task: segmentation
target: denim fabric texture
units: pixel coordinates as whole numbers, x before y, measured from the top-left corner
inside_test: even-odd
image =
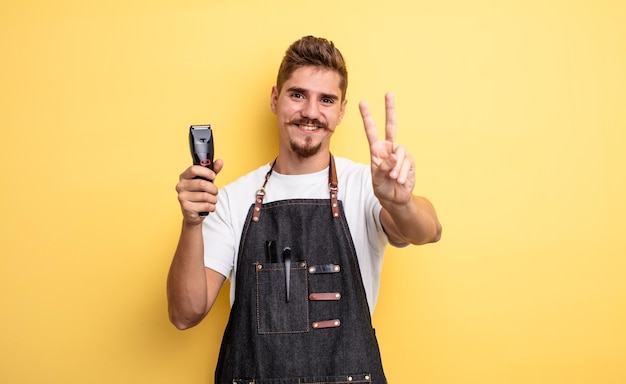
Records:
[[[340,217],[332,217],[330,199],[296,199],[271,202],[262,206],[259,221],[252,221],[253,205],[250,209],[243,232],[238,258],[235,300],[223,339],[215,375],[215,383],[295,384],[300,383],[386,383],[378,345],[372,324],[355,250],[343,210],[343,205],[339,201]],[[339,293],[338,300],[309,300],[310,293]],[[274,243],[277,256],[273,261],[267,254],[266,245],[269,240]],[[290,264],[287,270],[283,252],[285,248],[290,248]],[[326,273],[314,273],[315,266],[337,265],[335,269],[317,268]],[[329,320],[328,327],[320,326]]]
[[[233,380],[232,384],[305,384],[338,384],[371,383],[369,375],[360,374],[362,375],[347,375],[328,377],[320,377],[307,379],[304,381],[301,379],[282,379],[252,380],[254,381],[246,380]]]

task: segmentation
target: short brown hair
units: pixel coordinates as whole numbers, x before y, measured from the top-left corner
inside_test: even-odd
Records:
[[[283,84],[287,81],[293,72],[300,67],[309,66],[319,67],[334,70],[340,75],[340,88],[342,92],[342,99],[345,99],[348,82],[347,68],[341,52],[334,46],[333,42],[326,39],[312,36],[306,36],[293,43],[287,50],[280,66],[277,78],[277,87],[279,94],[282,89]]]

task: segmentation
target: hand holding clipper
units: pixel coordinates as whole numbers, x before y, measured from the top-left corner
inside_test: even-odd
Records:
[[[194,165],[200,165],[213,170],[214,150],[214,142],[210,124],[204,125],[191,125],[189,135],[190,150],[192,155]],[[200,212],[199,216],[207,216],[209,212]],[[204,179],[207,180],[212,182],[212,180]]]

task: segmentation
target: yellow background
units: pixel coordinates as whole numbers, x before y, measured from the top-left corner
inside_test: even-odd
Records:
[[[626,383],[626,202],[626,5],[623,1],[563,0],[461,1],[236,1],[164,0],[88,2],[24,0],[0,4],[0,168],[1,172],[0,225],[0,381],[4,383],[210,383],[228,310],[227,292],[223,291],[214,310],[200,326],[181,333],[167,322],[165,280],[181,222],[174,188],[179,174],[191,161],[186,145],[189,124],[212,123],[219,155],[226,163],[218,182],[222,185],[276,155],[276,133],[268,99],[282,53],[291,42],[308,33],[333,39],[347,57],[350,74],[348,113],[335,136],[334,153],[367,162],[368,150],[357,108],[359,99],[369,102],[381,129],[384,121],[383,94],[391,89],[397,95],[398,141],[414,154],[418,169],[417,193],[431,198],[445,227],[440,244],[387,251],[380,299],[374,318],[390,383],[526,383]]]

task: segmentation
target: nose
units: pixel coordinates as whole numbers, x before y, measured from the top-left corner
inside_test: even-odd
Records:
[[[306,104],[302,112],[304,118],[311,119],[318,119],[320,115],[319,105],[318,105],[317,101],[311,98],[306,101]]]

